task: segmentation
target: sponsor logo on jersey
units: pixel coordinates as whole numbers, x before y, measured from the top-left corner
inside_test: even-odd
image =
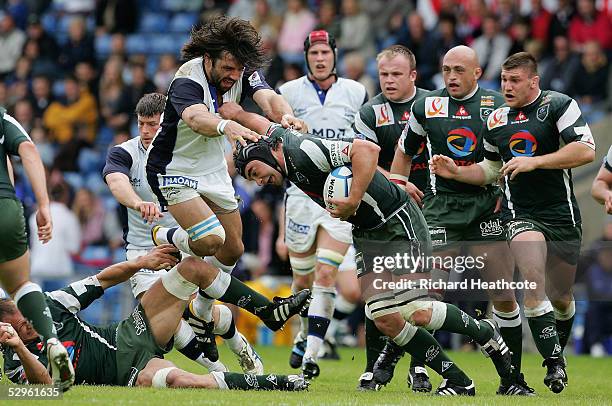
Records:
[[[449,101],[448,97],[426,97],[425,102],[426,118],[435,118],[437,117],[444,118],[448,117],[448,109]]]
[[[457,111],[452,117],[452,118],[457,119],[471,119],[471,114],[467,111],[463,105],[460,105]]]
[[[372,107],[375,113],[376,119],[376,127],[379,127],[394,124],[395,120],[389,103],[380,104],[374,105]]]
[[[330,156],[332,166],[335,167],[341,166],[350,160],[348,158],[351,150],[350,145],[344,142],[324,142],[324,145],[328,148]]]
[[[263,84],[263,81],[257,71],[254,71],[249,77],[248,79],[250,87],[254,88]]]
[[[494,220],[484,221],[480,223],[480,229],[482,237],[489,236],[499,236],[503,234],[503,229],[500,218]]]
[[[487,126],[489,130],[499,127],[504,126],[508,124],[508,117],[509,107],[504,107],[496,110],[491,113],[490,114],[487,120]]]
[[[296,177],[299,183],[304,184],[308,184],[310,183],[307,177],[301,173],[296,171],[295,174]]]
[[[408,110],[406,111],[404,111],[400,119],[400,123],[404,124],[409,120],[410,116],[410,111]]]
[[[468,127],[461,127],[452,130],[448,133],[447,140],[447,146],[451,152],[457,157],[465,157],[471,154],[475,150],[477,143],[477,138],[473,131]]]
[[[550,95],[545,95],[540,102],[540,106],[542,106],[550,103],[552,99]]]
[[[530,157],[534,155],[537,148],[537,142],[534,136],[526,130],[522,130],[510,136],[509,147],[511,152],[513,156],[518,157]]]
[[[301,224],[294,222],[290,217],[288,223],[287,228],[292,231],[299,234],[305,234],[305,235],[309,233],[311,227],[308,225]]]
[[[532,223],[524,221],[512,221],[507,224],[509,239],[511,240],[517,235],[525,231],[529,231],[534,229],[534,225]]]
[[[131,177],[130,182],[133,188],[139,188],[141,184],[141,179],[137,178],[132,178]]]
[[[512,124],[518,124],[528,122],[529,120],[525,114],[521,111],[516,115],[515,120],[510,123]]]
[[[537,109],[536,117],[539,121],[544,122],[548,116],[549,112],[550,104],[546,104],[541,106]]]
[[[343,138],[346,130],[344,129],[320,128],[322,129],[312,129],[312,134],[320,138],[327,139],[336,139]]]
[[[485,95],[481,96],[480,106],[483,107],[494,107],[495,105],[495,97],[490,95]]]
[[[138,368],[132,367],[131,368],[127,384],[128,387],[130,387],[134,386],[135,382],[135,380],[139,372]]]
[[[447,240],[445,227],[429,227],[429,231],[431,240],[433,246],[438,246],[445,245]]]
[[[482,121],[486,121],[490,114],[492,113],[493,109],[494,108],[482,107],[480,109],[480,117]]]
[[[198,180],[190,178],[185,176],[173,175],[162,175],[163,181],[162,187],[174,186],[179,185],[189,187],[194,189],[198,189]]]

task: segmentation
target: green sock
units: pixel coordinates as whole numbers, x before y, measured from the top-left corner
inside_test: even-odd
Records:
[[[276,374],[260,375],[244,374],[228,372],[224,372],[223,375],[224,380],[230,390],[291,390],[292,386],[287,375],[274,375]]]
[[[373,367],[384,347],[388,338],[377,328],[374,321],[366,317],[365,320],[365,334],[366,356],[367,364],[364,372],[373,372]]]
[[[225,293],[217,299],[224,302],[234,304],[248,311],[253,314],[260,316],[262,310],[268,306],[271,302],[266,297],[255,291],[231,275],[231,281]]]
[[[571,330],[573,325],[574,319],[573,314],[569,319],[563,320],[555,319],[556,323],[556,327],[558,334],[559,343],[561,346],[563,352],[571,335]]]
[[[425,365],[422,361],[415,358],[416,357],[411,357],[410,366],[409,368],[424,367]]]
[[[455,306],[450,304],[446,304],[446,317],[441,329],[441,330],[449,332],[458,333],[469,337],[475,340],[478,344],[482,345],[486,343],[489,339],[493,337],[493,331],[489,324],[485,323],[480,323],[466,313]]]
[[[419,361],[423,362],[450,382],[462,386],[468,386],[471,382],[470,378],[457,366],[450,360],[434,337],[426,330],[422,328],[418,328],[413,337],[408,342],[403,345],[404,350]]]
[[[512,364],[514,367],[513,373],[518,376],[521,370],[522,352],[522,324],[518,305],[515,310],[510,312],[502,312],[493,307],[493,317],[499,326],[501,335],[512,354]]]
[[[527,317],[531,332],[538,350],[544,359],[551,357],[562,356],[562,350],[557,332],[554,316],[552,311],[551,311],[540,316],[534,317]]]
[[[32,325],[45,342],[51,338],[57,338],[57,333],[51,317],[51,313],[46,303],[44,295],[38,286],[32,283],[24,287],[30,291],[22,296],[18,293],[25,288],[21,288],[16,294],[17,300],[16,299],[17,306],[23,315]]]

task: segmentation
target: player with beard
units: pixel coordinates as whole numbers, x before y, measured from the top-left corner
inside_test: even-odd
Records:
[[[415,86],[417,74],[415,55],[403,45],[393,45],[377,55],[379,81],[382,92],[371,99],[360,110],[355,118],[354,129],[357,135],[377,144],[381,148],[378,160],[379,170],[388,177],[398,141],[408,122],[411,107],[414,101],[429,93]],[[391,376],[374,380],[373,372],[375,363],[383,351],[389,352],[395,350],[394,354],[387,355],[399,359],[404,350],[396,345],[385,345],[384,335],[376,327],[370,314],[366,311],[365,329],[366,333],[366,369],[360,378],[359,390],[375,390],[378,384],[385,384],[391,380]],[[410,180],[401,175],[392,175],[390,180],[406,188],[414,188],[412,195],[421,197],[426,185],[428,155],[423,143],[416,155],[412,157]],[[411,357],[408,379],[408,384],[416,392],[430,392],[432,387],[426,370],[423,363]]]
[[[477,165],[459,167],[450,159],[441,155],[432,156],[431,171],[438,176],[475,185],[485,185],[503,175],[504,181],[504,198],[502,204],[502,218],[512,253],[523,279],[536,282],[536,289],[525,289],[524,311],[537,348],[544,359],[542,366],[548,368],[543,382],[554,393],[562,392],[568,381],[563,352],[571,333],[575,310],[575,304],[572,291],[580,249],[582,235],[580,211],[573,191],[571,169],[592,162],[595,156],[594,139],[576,101],[564,94],[540,89],[537,63],[533,56],[524,51],[509,56],[502,65],[501,84],[505,104],[489,115],[483,132],[485,151],[484,160]]]
[[[231,141],[257,140],[260,136],[235,122],[219,118],[217,114],[223,103],[231,101],[238,103],[249,95],[273,121],[299,129],[303,128],[303,122],[293,117],[291,107],[268,86],[260,70],[267,62],[259,34],[247,21],[223,16],[212,19],[201,27],[192,31],[190,40],[183,46],[182,53],[187,61],[178,70],[169,88],[161,127],[147,152],[146,170],[148,183],[162,206],[166,207],[180,226],[170,228],[155,226],[152,231],[152,239],[157,244],[170,243],[189,255],[201,257],[223,272],[231,272],[244,249],[242,241],[242,226],[237,202],[225,159],[225,136]],[[196,298],[187,309],[189,322],[203,341],[214,345],[212,314],[213,300],[200,291]]]
[[[342,303],[341,310],[346,314],[352,311],[346,297],[359,298],[359,289],[355,275],[354,250],[347,251],[352,241],[350,224],[333,218],[293,184],[287,190],[285,202],[284,238],[293,272],[292,290],[297,291],[311,287],[313,297],[307,315],[301,315],[301,330],[296,336],[290,359],[290,365],[295,368],[301,366],[306,377],[311,378],[319,375],[318,355],[334,313],[335,303]],[[326,140],[351,139],[355,135],[351,127],[355,115],[368,98],[365,87],[358,82],[336,76],[336,51],[335,39],[327,31],[319,30],[310,33],[304,43],[304,53],[308,74],[280,86],[279,91],[296,113],[297,117],[303,120],[314,135]],[[340,291],[337,299],[336,285]]]

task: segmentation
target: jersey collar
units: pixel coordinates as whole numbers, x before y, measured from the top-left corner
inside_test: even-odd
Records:
[[[413,100],[415,97],[417,93],[417,90],[416,85],[413,90],[413,93],[407,98],[403,100],[397,101],[393,101],[389,100],[385,95],[385,97],[389,102],[397,104],[404,104],[409,102]]]
[[[464,97],[462,98],[455,98],[449,95],[450,98],[457,101],[464,101],[469,99],[475,95],[478,91],[479,90],[479,86],[477,83],[477,85],[473,91]]]
[[[540,89],[536,97],[525,105],[519,108],[522,109],[526,108],[528,107],[535,103],[541,96],[542,94],[542,90]]]

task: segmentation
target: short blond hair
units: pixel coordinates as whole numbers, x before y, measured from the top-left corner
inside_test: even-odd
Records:
[[[396,56],[401,55],[407,58],[410,64],[411,69],[414,70],[416,69],[416,59],[414,53],[410,49],[405,46],[396,44],[389,47],[383,50],[377,55],[376,60],[378,62],[383,58],[388,58],[390,59]]]

